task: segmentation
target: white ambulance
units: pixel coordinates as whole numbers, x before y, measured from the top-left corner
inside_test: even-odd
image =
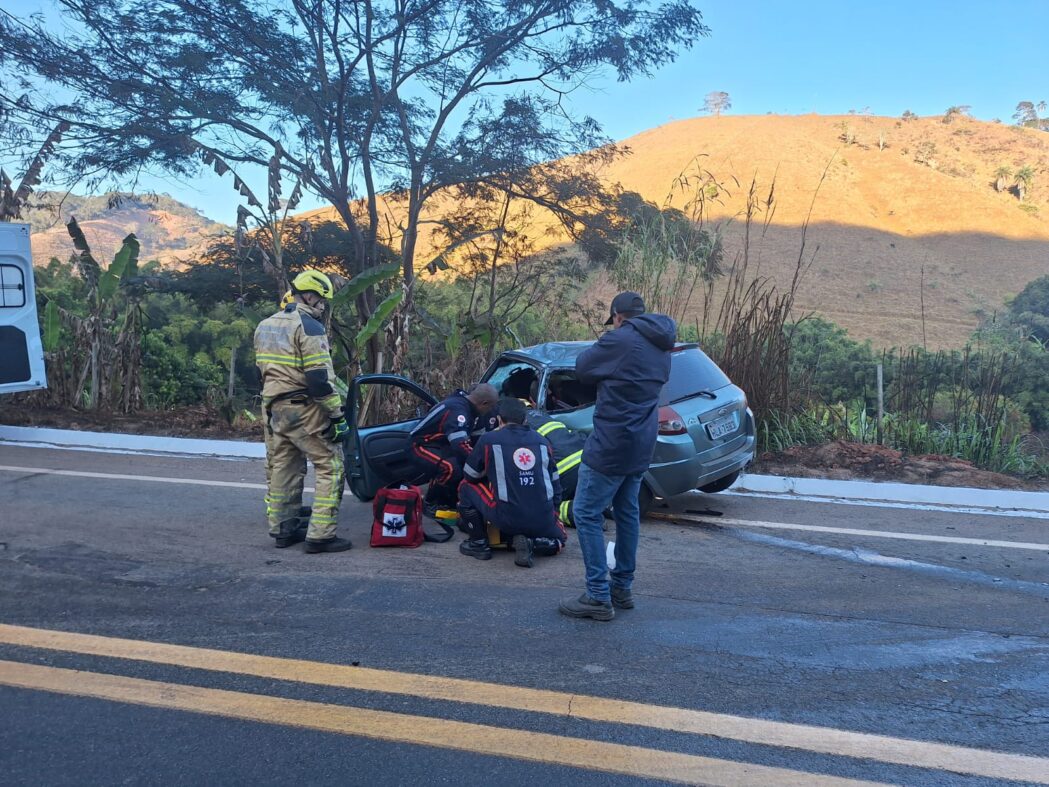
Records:
[[[30,228],[29,224],[0,222],[0,394],[46,388],[44,354],[40,333],[35,296],[34,277],[30,244]]]

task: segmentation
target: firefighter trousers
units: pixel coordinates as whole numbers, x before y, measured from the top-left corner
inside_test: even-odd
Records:
[[[269,532],[276,537],[280,532],[280,522],[297,518],[301,506],[306,460],[313,464],[316,478],[313,508],[306,537],[312,542],[334,538],[344,483],[342,443],[332,443],[323,437],[323,425],[328,424],[328,417],[319,406],[311,402],[300,404],[279,402],[272,405],[267,426],[267,464],[269,475],[266,501]]]

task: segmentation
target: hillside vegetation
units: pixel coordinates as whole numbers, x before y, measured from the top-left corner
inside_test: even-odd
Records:
[[[800,229],[811,209],[805,259],[808,266],[795,303],[797,314],[816,313],[846,328],[854,339],[870,339],[876,347],[924,345],[932,349],[962,346],[981,320],[1049,268],[1049,133],[957,116],[946,124],[941,117],[903,119],[861,116],[720,116],[671,122],[621,142],[627,152],[599,172],[603,181],[660,205],[682,207],[689,194],[676,185],[681,176],[698,174],[717,184],[705,206],[706,219],[724,230],[727,262],[742,247],[742,215],[752,182],[763,202],[774,185],[771,207],[756,219],[750,247],[760,258],[751,268],[786,285],[794,272],[800,245]],[[168,265],[198,258],[208,238],[229,229],[170,197],[69,196],[56,208],[30,210],[35,258],[42,264],[53,256],[66,260],[72,249],[62,221],[75,214],[93,248],[103,258],[112,254],[129,231],[142,240],[142,259],[158,259]],[[563,246],[568,241],[550,217],[534,211],[523,230],[539,250]],[[1003,168],[1015,173],[1026,166],[1035,174],[1021,201],[1012,176],[998,179]],[[583,300],[608,299],[611,287],[598,275]],[[423,225],[417,262],[424,266],[435,250]],[[331,208],[303,214],[314,221],[339,220]],[[435,196],[427,218],[439,217],[450,201]],[[59,205],[58,195],[41,194],[36,202]]]
[[[757,228],[751,235],[752,249],[760,253],[759,272],[787,284],[798,260],[801,227],[811,209],[805,260],[810,263],[796,301],[798,313],[816,312],[847,328],[852,336],[884,347],[926,344],[930,349],[962,346],[979,323],[1032,280],[1049,271],[1049,133],[962,117],[903,119],[861,116],[770,116],[708,117],[672,122],[623,141],[629,152],[601,171],[602,180],[662,205],[682,207],[687,195],[674,185],[681,176],[703,171],[706,178],[721,185],[705,205],[708,220],[723,226],[728,261],[742,247],[742,215],[752,181],[763,201],[775,183],[771,208],[756,220]],[[566,243],[551,219],[535,214],[526,230],[540,249]],[[1021,202],[1011,176],[996,188],[996,174],[1004,167],[1014,173],[1029,166],[1035,175]],[[419,264],[431,258],[423,230]],[[607,283],[595,281],[593,295],[608,297]],[[435,197],[428,217],[440,216],[443,201]],[[310,213],[313,218],[335,218],[332,210]]]
[[[166,265],[175,266],[196,256],[210,239],[233,229],[209,219],[193,208],[167,195],[137,195],[114,193],[97,196],[64,195],[53,192],[37,192],[33,197],[31,206],[25,212],[24,220],[31,224],[34,259],[38,265],[45,265],[53,256],[65,261],[74,250],[65,225],[70,216],[75,216],[94,252],[104,259],[111,258],[127,234],[134,232],[142,246],[140,255],[143,260],[157,260]]]

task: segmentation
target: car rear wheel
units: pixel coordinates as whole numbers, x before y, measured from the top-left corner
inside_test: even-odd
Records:
[[[738,470],[730,474],[709,484],[699,488],[701,492],[708,494],[715,494],[726,490],[738,479],[740,472]]]

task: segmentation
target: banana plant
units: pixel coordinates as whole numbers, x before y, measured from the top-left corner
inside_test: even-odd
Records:
[[[383,300],[376,308],[372,315],[358,333],[356,339],[356,345],[359,353],[363,351],[369,340],[380,330],[393,314],[404,298],[404,291],[401,287]]]
[[[138,306],[137,299],[132,299],[123,315],[123,324],[117,329],[118,317],[117,294],[121,287],[138,274],[139,241],[133,233],[125,237],[120,248],[110,263],[103,268],[94,257],[89,244],[75,217],[71,217],[67,229],[76,250],[76,266],[88,288],[88,314],[83,317],[67,314],[78,349],[76,356],[84,360],[79,374],[74,401],[84,401],[88,409],[97,410],[104,387],[108,390],[119,388],[123,395],[123,410],[131,410],[135,403],[129,397],[131,392],[139,390],[140,363]],[[57,343],[60,339],[60,322],[56,307],[49,301],[45,314],[45,336]]]
[[[351,339],[342,332],[348,326],[333,321],[332,328],[346,355],[344,362],[349,366],[355,356],[359,358],[363,353],[367,342],[381,330],[403,300],[405,292],[400,287],[378,304],[370,317]],[[332,313],[353,302],[368,289],[398,279],[401,271],[399,261],[372,267],[356,275],[336,291],[331,301]]]

